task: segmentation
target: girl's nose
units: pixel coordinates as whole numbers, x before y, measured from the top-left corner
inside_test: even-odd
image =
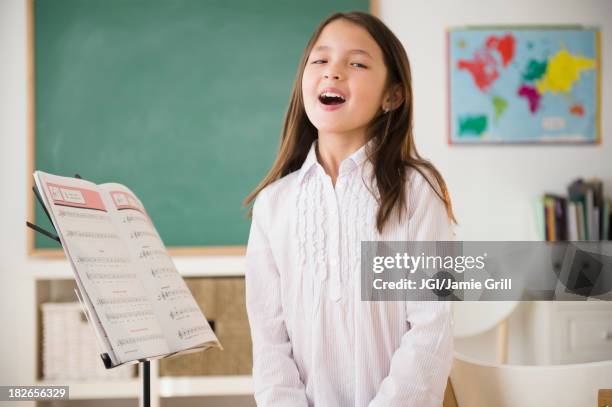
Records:
[[[326,79],[342,80],[343,76],[341,72],[341,68],[340,68],[334,64],[334,66],[330,66],[326,67],[328,68],[324,73],[325,80]]]
[[[331,78],[336,80],[340,80],[341,77],[340,74],[334,73],[327,73],[324,75],[325,79],[329,79]]]

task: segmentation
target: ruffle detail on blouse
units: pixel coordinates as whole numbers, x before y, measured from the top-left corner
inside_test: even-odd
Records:
[[[372,187],[368,188],[365,183],[370,181],[364,173],[358,173],[353,176],[350,189],[347,190],[347,197],[349,203],[344,224],[348,247],[347,254],[346,268],[343,268],[343,281],[347,282],[352,279],[361,277],[361,245],[362,241],[372,241],[381,238],[376,231],[376,224],[375,219],[376,215],[377,203],[374,197],[370,191]]]
[[[327,265],[327,255],[326,251],[327,239],[325,227],[326,227],[326,213],[324,203],[324,193],[322,180],[319,177],[308,174],[305,179],[303,185],[299,186],[296,201],[297,214],[296,231],[296,236],[298,240],[298,259],[299,269],[312,274],[315,279],[320,282],[325,280],[328,274]]]
[[[338,301],[348,292],[353,293],[348,287],[354,287],[355,280],[361,278],[361,242],[379,239],[375,226],[377,204],[376,200],[366,185],[369,180],[363,172],[357,169],[348,175],[344,189],[336,191],[338,211],[339,231],[333,232],[331,207],[337,203],[330,200],[329,181],[323,174],[313,171],[308,173],[297,187],[295,206],[297,210],[295,233],[298,242],[297,267],[303,273],[305,278],[313,278],[313,297],[316,305],[318,303],[323,285],[327,284],[327,295],[334,301]],[[329,254],[328,250],[338,251],[339,261],[337,268],[331,269],[328,263]],[[330,233],[339,233],[337,248],[333,237]]]

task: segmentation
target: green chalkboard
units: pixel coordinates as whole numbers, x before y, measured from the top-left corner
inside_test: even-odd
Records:
[[[308,38],[318,23],[333,11],[368,10],[368,1],[360,0],[221,0],[34,0],[34,8],[34,168],[68,177],[78,173],[84,178],[100,183],[114,181],[125,184],[141,198],[167,246],[174,247],[244,246],[248,237],[249,223],[241,206],[242,201],[269,169],[276,152],[283,119],[299,58]],[[35,248],[58,247],[49,239],[36,235]],[[44,214],[37,208],[35,221],[45,226]]]

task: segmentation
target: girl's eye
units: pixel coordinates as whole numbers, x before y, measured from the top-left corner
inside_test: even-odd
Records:
[[[360,63],[351,63],[351,66],[359,68],[366,68],[368,67]]]
[[[315,60],[311,63],[314,64],[322,64],[327,62],[326,60],[318,59],[319,60]]]

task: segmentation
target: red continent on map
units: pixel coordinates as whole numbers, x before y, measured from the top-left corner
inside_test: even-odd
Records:
[[[507,34],[502,37],[491,36],[487,38],[486,43],[486,48],[490,50],[495,49],[501,55],[502,61],[503,66],[506,67],[512,60],[514,56],[515,46],[515,39],[511,34]]]
[[[477,51],[472,60],[460,59],[457,65],[458,69],[467,69],[471,74],[477,87],[484,92],[492,85],[499,76],[496,65],[498,65],[494,57],[488,52],[479,52]]]
[[[585,113],[585,111],[584,106],[583,106],[580,104],[575,104],[570,107],[570,114],[572,114],[579,117],[584,117]]]
[[[476,85],[481,91],[485,92],[499,77],[498,66],[498,62],[493,53],[495,50],[501,57],[501,61],[504,68],[514,59],[515,43],[515,39],[510,33],[502,37],[492,36],[487,37],[484,47],[476,51],[472,59],[459,59],[456,66],[459,70],[464,69],[470,72]]]

